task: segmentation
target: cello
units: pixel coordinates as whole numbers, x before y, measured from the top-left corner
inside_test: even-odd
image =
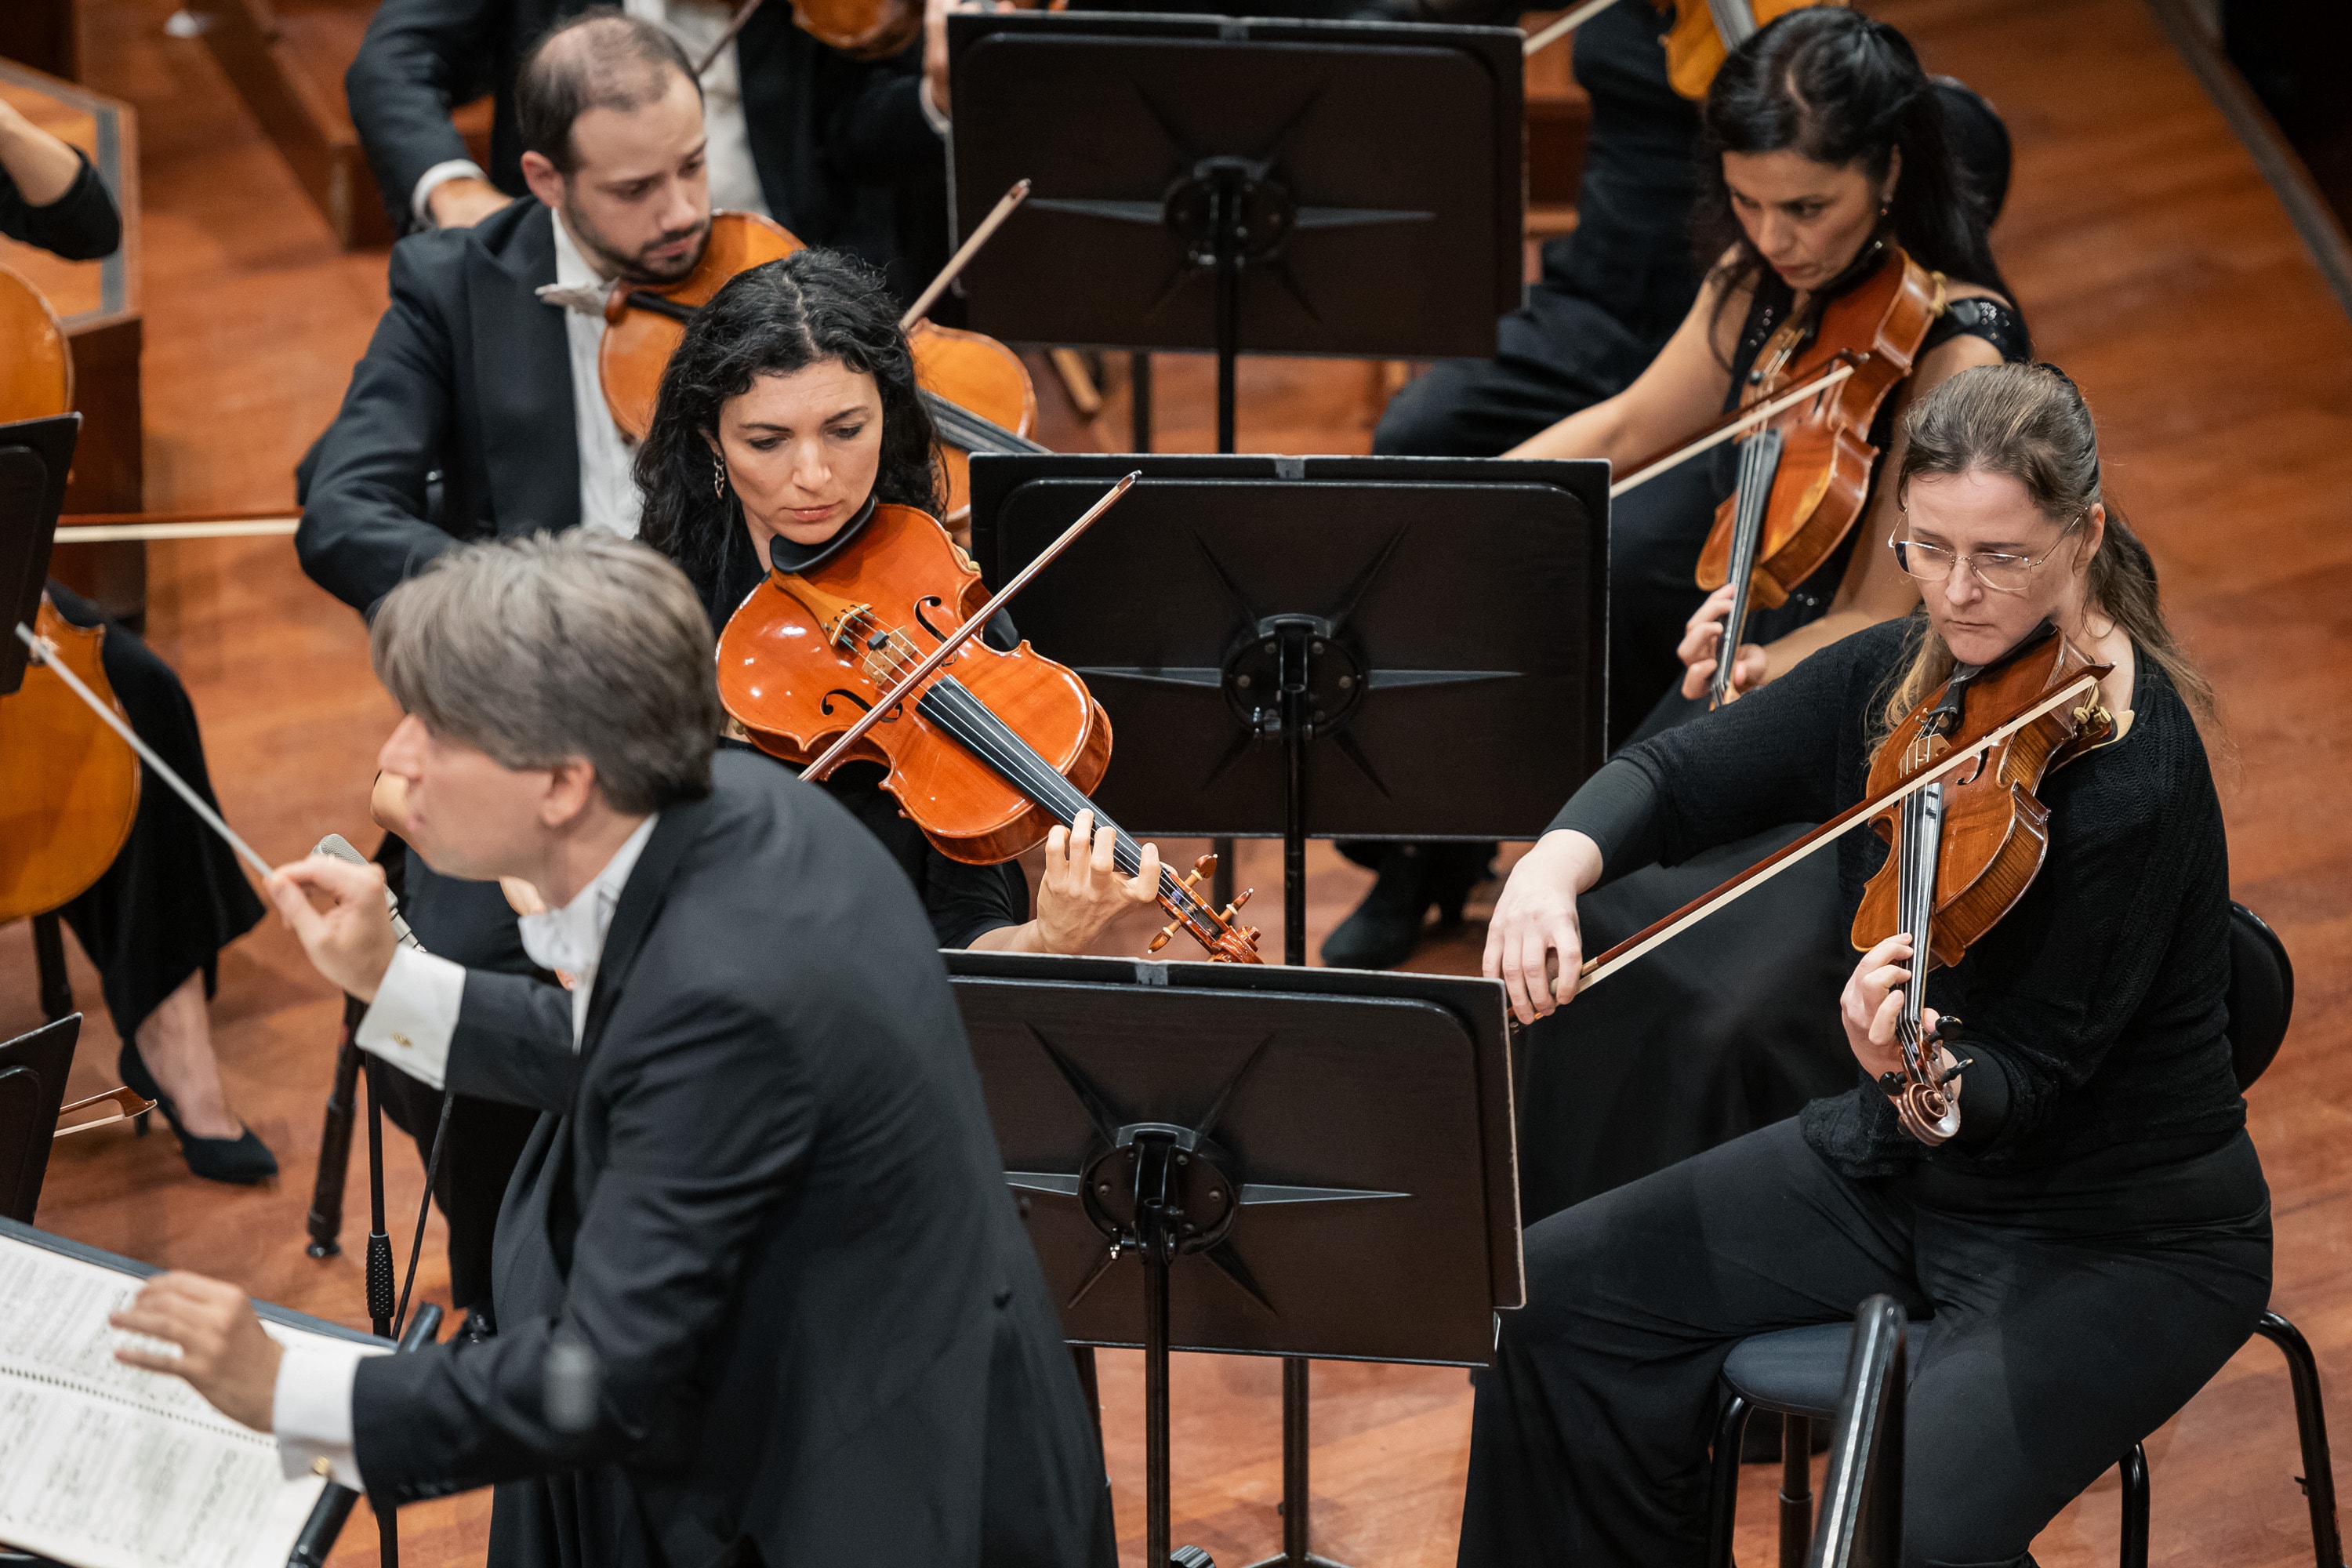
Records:
[[[19,689],[0,697],[0,923],[47,913],[82,892],[106,872],[128,838],[140,799],[141,768],[131,749],[77,699],[51,668],[37,664],[26,669]],[[0,424],[61,415],[72,407],[74,381],[70,347],[44,296],[18,273],[0,266],[0,342],[10,346],[0,357]],[[43,593],[33,628],[57,649],[56,657],[117,713],[122,712],[101,668],[105,626],[82,628],[66,622]]]

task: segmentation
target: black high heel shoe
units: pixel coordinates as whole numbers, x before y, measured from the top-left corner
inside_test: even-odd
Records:
[[[278,1175],[279,1167],[273,1154],[248,1128],[236,1138],[207,1138],[191,1134],[182,1126],[172,1100],[161,1091],[132,1041],[124,1040],[118,1056],[118,1070],[125,1084],[147,1100],[152,1100],[173,1127],[190,1171],[201,1178],[236,1184],[256,1184]],[[135,1135],[142,1137],[150,1131],[148,1114],[136,1117]]]

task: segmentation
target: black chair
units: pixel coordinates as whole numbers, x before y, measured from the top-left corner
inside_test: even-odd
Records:
[[[1714,1443],[1708,1563],[1714,1568],[1732,1568],[1740,1447],[1749,1417],[1759,1411],[1783,1419],[1780,1548],[1780,1568],[1801,1568],[1811,1533],[1810,1468],[1811,1422],[1836,1417],[1852,1329],[1845,1323],[1830,1323],[1754,1335],[1735,1347],[1723,1370],[1726,1402]],[[2235,1076],[2242,1090],[2256,1080],[2277,1055],[2293,1013],[2294,980],[2291,960],[2273,931],[2251,910],[2231,903],[2232,975],[2228,1003]],[[2287,1363],[2294,1402],[2315,1562],[2319,1568],[2345,1568],[2315,1359],[2300,1331],[2277,1312],[2265,1312],[2255,1331],[2279,1347]],[[2123,1489],[2120,1559],[2123,1568],[2146,1568],[2149,1535],[2149,1479],[2144,1447],[2137,1443],[2118,1462]],[[1906,1349],[1916,1360],[1921,1328],[1914,1324]]]
[[[33,1223],[82,1018],[75,1014],[0,1045],[0,1215],[27,1224]]]

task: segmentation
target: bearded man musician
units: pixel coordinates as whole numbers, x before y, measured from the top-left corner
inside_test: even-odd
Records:
[[[826,795],[760,758],[712,755],[720,718],[709,622],[684,576],[646,547],[588,529],[558,538],[481,543],[453,552],[387,597],[371,630],[374,668],[406,713],[379,757],[408,787],[414,845],[446,875],[528,879],[556,907],[529,928],[533,953],[579,977],[571,993],[395,947],[380,871],[313,857],[272,877],[269,893],[322,973],[347,991],[411,1018],[397,1057],[409,1070],[542,1111],[498,1226],[497,1336],[379,1358],[347,1350],[280,1352],[235,1288],[184,1273],[152,1280],[117,1324],[171,1342],[181,1354],[123,1353],[130,1363],[182,1375],[232,1418],[275,1434],[290,1473],[323,1459],[340,1479],[391,1503],[496,1485],[489,1559],[519,1568],[617,1568],[756,1563],[1076,1568],[1116,1562],[1103,1464],[1059,1322],[1008,1187],[960,1019],[923,910],[877,840]]]
[[[844,248],[885,269],[901,298],[911,298],[944,260],[948,246],[944,99],[925,102],[925,45],[918,41],[883,58],[851,58],[795,25],[790,5],[761,5],[722,47],[738,0],[628,0],[619,8],[666,31],[693,61],[712,60],[702,77],[712,205],[771,216],[810,243]],[[345,81],[352,119],[397,231],[476,224],[531,190],[522,161],[530,142],[521,122],[520,62],[541,34],[592,11],[583,0],[386,0],[376,11]],[[475,163],[450,118],[451,108],[485,90],[495,100],[488,171]]]

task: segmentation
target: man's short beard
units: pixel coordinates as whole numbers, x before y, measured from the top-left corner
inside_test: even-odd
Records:
[[[618,279],[635,284],[660,285],[677,283],[689,274],[701,259],[704,245],[698,242],[685,258],[666,272],[646,262],[642,255],[628,257],[611,246],[571,198],[568,189],[562,213],[574,240],[598,268]],[[679,236],[667,233],[645,248],[649,251],[673,242]],[[696,234],[706,242],[709,225],[707,216],[697,226]]]

